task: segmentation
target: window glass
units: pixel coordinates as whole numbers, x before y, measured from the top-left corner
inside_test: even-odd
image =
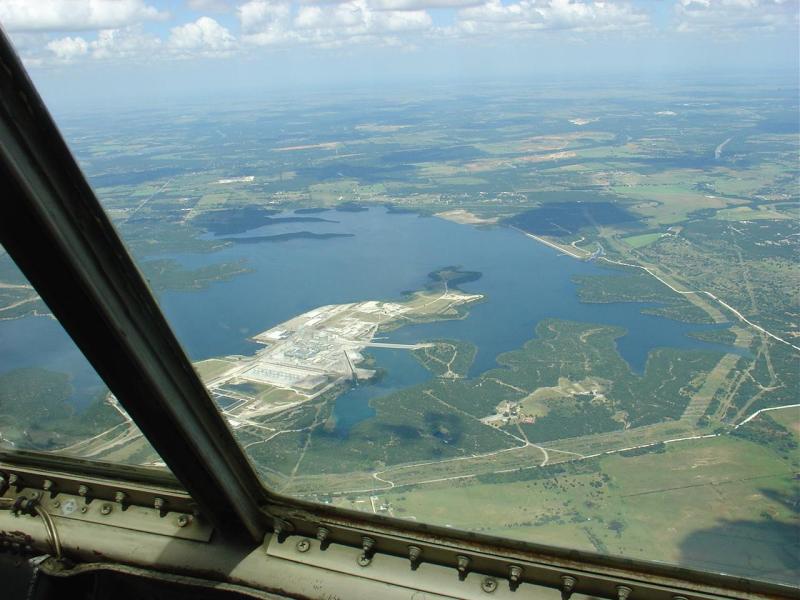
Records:
[[[35,27],[30,15],[5,22],[76,157],[154,292],[168,320],[265,484],[278,492],[341,507],[537,542],[791,583],[800,576],[797,515],[800,426],[800,383],[797,4],[586,2],[371,2],[190,2],[180,8],[151,0],[132,23]],[[55,323],[24,316],[38,326],[13,353],[34,364]],[[137,440],[118,437],[111,459],[153,462]]]
[[[0,246],[0,447],[4,450],[29,450],[110,462],[163,467],[164,464],[133,422],[6,252]]]

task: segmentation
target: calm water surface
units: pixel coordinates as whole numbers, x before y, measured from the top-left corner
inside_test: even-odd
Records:
[[[629,332],[617,341],[619,351],[634,371],[642,373],[649,351],[659,346],[729,352],[731,348],[688,338],[687,332],[710,328],[643,314],[641,303],[586,304],[579,302],[572,276],[611,273],[599,265],[573,260],[506,227],[480,229],[413,214],[391,214],[381,207],[362,212],[329,211],[315,215],[335,222],[274,223],[233,237],[257,237],[305,231],[316,233],[349,233],[354,237],[236,244],[212,254],[165,255],[191,268],[212,262],[245,259],[252,272],[196,292],[162,292],[158,300],[192,360],[230,354],[250,354],[258,347],[247,338],[317,306],[374,299],[401,300],[405,291],[424,288],[430,272],[451,265],[483,273],[480,279],[461,286],[464,291],[486,295],[486,301],[472,306],[467,319],[407,326],[387,334],[391,341],[412,342],[438,338],[453,338],[471,341],[479,348],[471,376],[496,366],[497,355],[518,348],[534,336],[535,325],[543,319],[558,318],[622,326]],[[73,374],[76,393],[96,388],[98,381],[55,321],[42,317],[0,322],[0,370],[37,365]],[[368,402],[373,398],[426,380],[430,375],[407,351],[372,349],[378,366],[386,369],[386,376],[375,384],[359,385],[338,398],[335,411],[340,432],[373,414]]]

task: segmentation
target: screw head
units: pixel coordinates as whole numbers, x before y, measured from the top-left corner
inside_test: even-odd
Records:
[[[190,522],[192,518],[187,515],[183,514],[178,517],[177,522],[178,527],[183,527],[187,526]]]
[[[360,554],[357,559],[357,564],[362,567],[366,567],[370,565],[372,561],[372,559],[364,554]]]
[[[54,509],[55,508],[60,508],[61,504],[60,501],[57,500],[53,502]]]
[[[311,545],[308,539],[302,539],[297,542],[296,547],[297,551],[302,553],[306,552],[310,549]]]
[[[481,583],[481,589],[486,593],[492,593],[497,589],[498,585],[497,580],[493,578],[489,577],[485,577]]]
[[[46,479],[43,482],[43,490],[48,491],[52,489],[54,485],[52,480]]]
[[[111,504],[106,503],[101,506],[101,514],[106,515],[110,514],[112,512],[112,508]]]
[[[80,512],[85,514],[86,513],[88,512],[88,507],[84,506],[83,505],[80,509]]]

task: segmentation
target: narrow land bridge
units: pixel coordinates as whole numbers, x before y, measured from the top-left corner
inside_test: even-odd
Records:
[[[436,344],[428,343],[406,344],[382,342],[352,342],[361,346],[370,347],[382,348],[415,350],[434,346]]]

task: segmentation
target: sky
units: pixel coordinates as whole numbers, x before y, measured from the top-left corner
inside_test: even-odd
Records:
[[[46,97],[77,101],[88,97],[119,101],[180,95],[200,97],[229,92],[298,88],[386,87],[395,84],[446,81],[547,80],[657,74],[798,71],[800,51],[798,43],[800,0],[350,0],[0,0],[0,23],[16,47],[37,86]]]

